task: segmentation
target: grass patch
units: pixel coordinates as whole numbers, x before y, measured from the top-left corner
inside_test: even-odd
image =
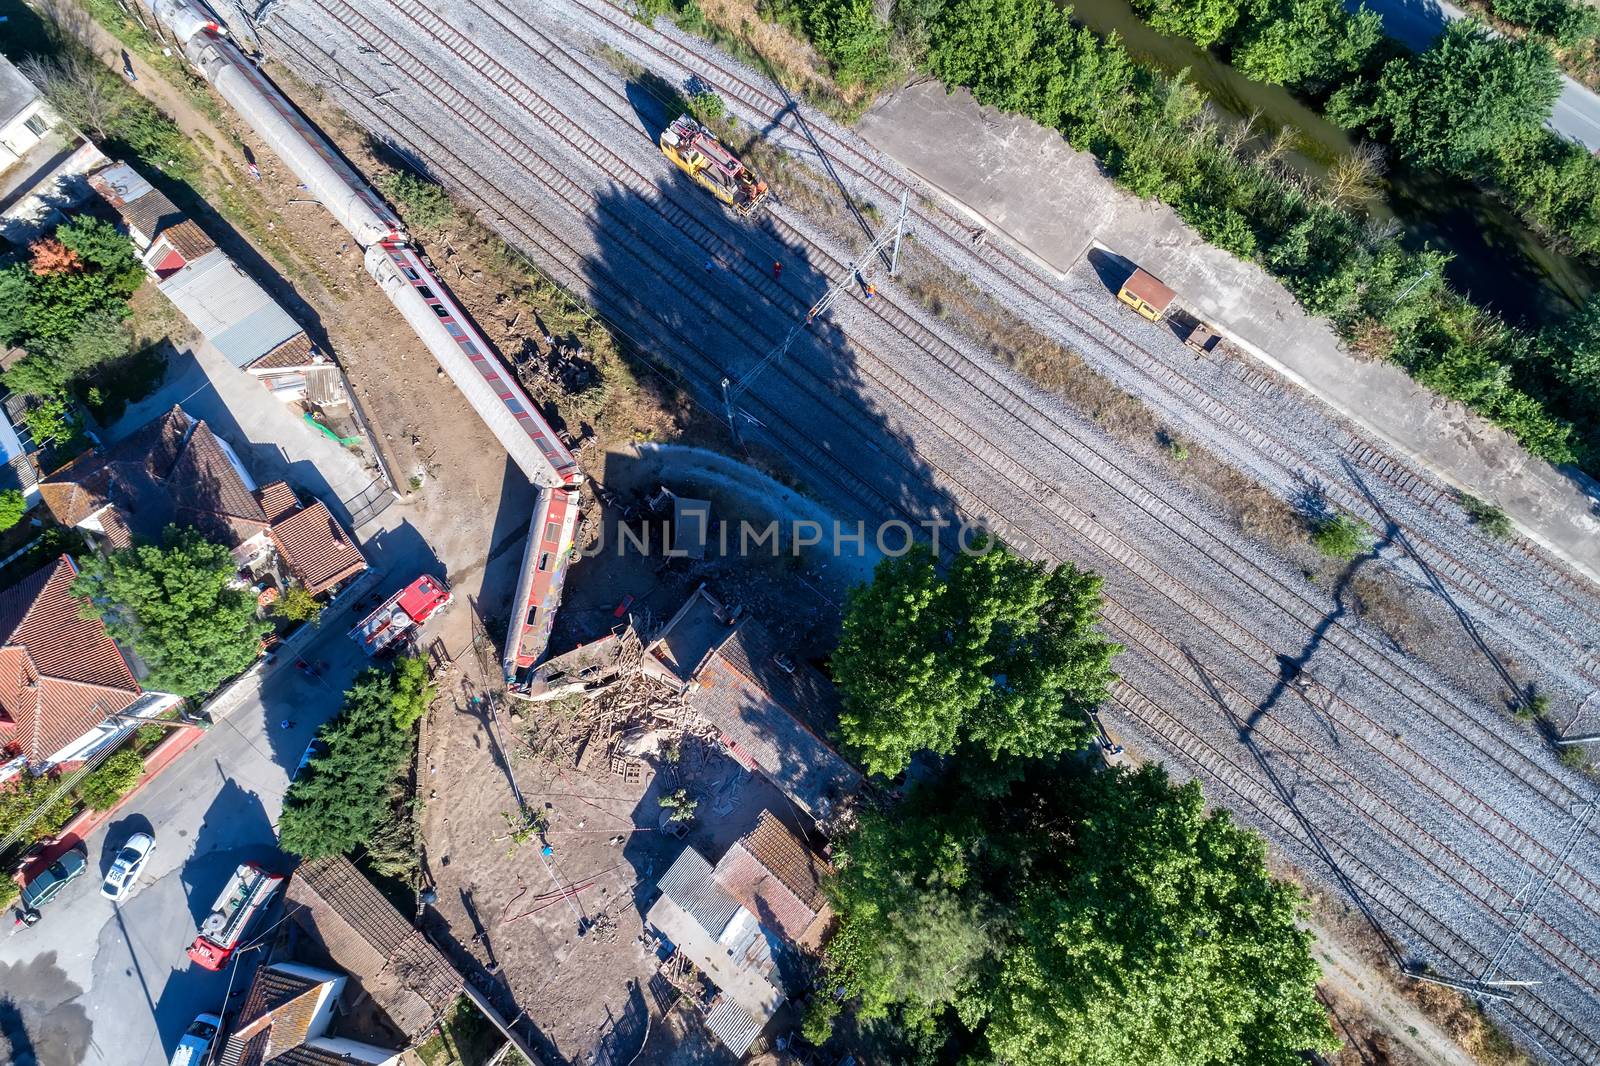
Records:
[[[1309,538],[1319,552],[1330,559],[1351,560],[1368,549],[1372,542],[1370,530],[1358,520],[1346,514],[1336,514],[1317,521]]]
[[[1460,493],[1459,502],[1471,521],[1487,534],[1497,539],[1507,539],[1513,534],[1513,527],[1508,515],[1499,507],[1470,494]]]
[[[477,1066],[487,1061],[505,1041],[501,1034],[465,996],[460,996],[448,1010],[432,1037],[416,1047],[416,1053],[427,1066],[450,1066],[454,1064]],[[526,1062],[514,1049],[504,1061],[509,1064]]]
[[[94,374],[77,382],[74,388],[80,400],[102,426],[108,426],[120,418],[128,405],[148,397],[159,385],[166,374],[167,355],[163,345],[148,344],[124,357],[96,368]]]

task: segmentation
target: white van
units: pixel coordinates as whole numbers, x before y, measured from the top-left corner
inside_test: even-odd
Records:
[[[216,1015],[202,1012],[191,1024],[182,1037],[172,1057],[170,1066],[203,1066],[221,1025],[221,1019]]]

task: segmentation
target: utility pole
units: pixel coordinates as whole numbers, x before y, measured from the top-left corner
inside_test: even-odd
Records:
[[[804,320],[794,325],[784,339],[772,349],[737,381],[730,386],[728,377],[723,379],[722,386],[726,413],[731,427],[734,420],[732,405],[767,367],[785,355],[797,337],[809,327],[813,321],[856,284],[871,289],[866,273],[873,258],[886,249],[893,248],[890,266],[890,277],[897,272],[899,250],[904,237],[908,232],[908,194],[903,192],[895,221],[875,238],[871,244],[808,310]]]

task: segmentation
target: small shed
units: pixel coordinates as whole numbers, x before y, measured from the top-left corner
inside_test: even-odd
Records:
[[[1212,327],[1202,322],[1195,325],[1186,338],[1184,343],[1197,353],[1203,355],[1208,354],[1214,350],[1221,340],[1220,334]]]
[[[1117,295],[1118,300],[1152,322],[1160,321],[1175,298],[1175,293],[1152,275],[1142,269],[1137,270],[1125,281]]]

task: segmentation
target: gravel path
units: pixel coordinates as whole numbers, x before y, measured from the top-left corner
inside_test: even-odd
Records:
[[[1556,1061],[1593,1061],[1600,1029],[1600,872],[1593,828],[1574,829],[1574,806],[1591,800],[1592,784],[1556,764],[1547,746],[1494,705],[1497,681],[1462,686],[1387,642],[1346,607],[1349,588],[1319,589],[1292,563],[1249,539],[1166,465],[1134,453],[1065,403],[1008,369],[880,278],[877,300],[842,299],[740,398],[745,433],[785,456],[834,509],[872,519],[965,515],[990,522],[1023,551],[1088,565],[1106,575],[1106,630],[1126,645],[1115,703],[1135,745],[1206,782],[1211,796],[1272,837],[1310,876],[1351,895],[1394,937],[1396,957],[1466,981],[1486,972],[1547,982],[1493,1011]],[[649,137],[664,120],[659,100],[594,52],[595,37],[681,84],[683,74],[619,28],[570,2],[531,14],[487,1],[285,0],[263,27],[263,43],[302,77],[333,92],[353,117],[466,198],[486,206],[484,218],[716,407],[721,377],[738,378],[789,331],[854,254],[828,227],[780,204],[751,222],[736,222],[661,159]],[[1169,335],[1116,312],[1091,274],[1049,280],[922,215],[919,241],[1205,444],[1288,499],[1313,483],[1387,532],[1377,553],[1429,596],[1449,595],[1486,647],[1536,664],[1553,695],[1574,705],[1592,686],[1600,604],[1528,545],[1496,546],[1471,530],[1435,484],[1387,467],[1383,455],[1302,395],[1223,361],[1197,361]],[[806,112],[815,128],[852,143],[860,168],[894,169],[842,130]],[[706,72],[744,121],[768,121]],[[1506,911],[1535,902],[1518,937]],[[863,177],[852,192],[891,208]],[[773,136],[801,152],[807,144],[785,126]],[[1440,650],[1461,655],[1463,628]],[[1280,655],[1303,667],[1288,683]]]

